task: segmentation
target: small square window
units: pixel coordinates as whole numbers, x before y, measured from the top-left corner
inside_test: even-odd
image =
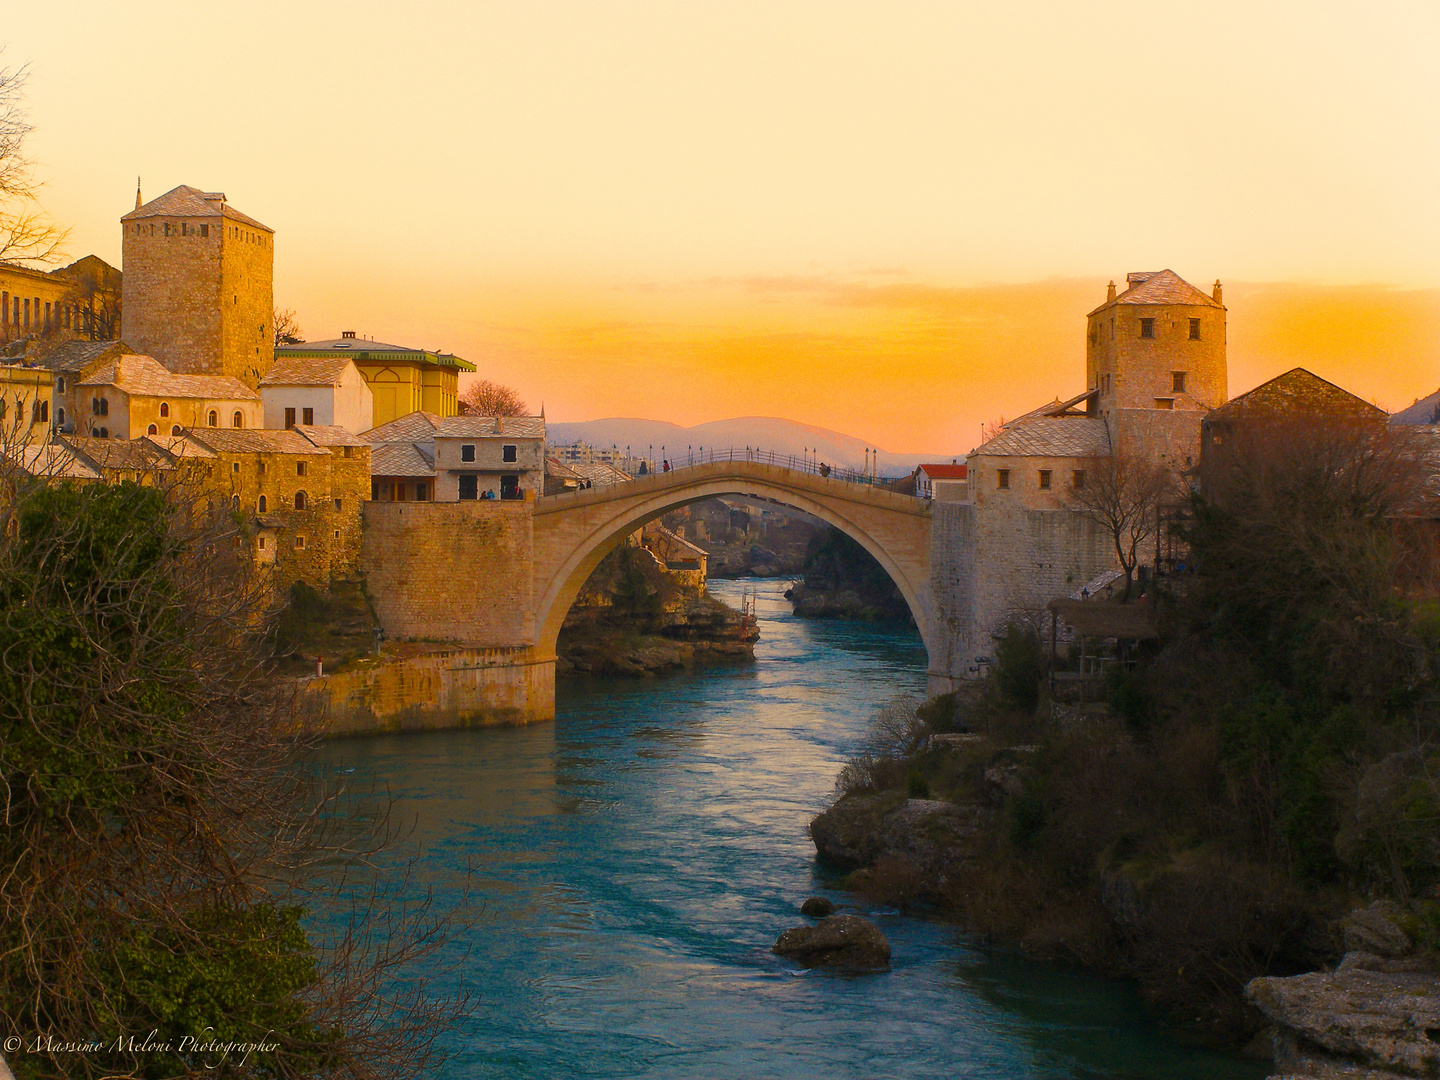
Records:
[[[342,448],[342,456],[347,459],[353,457],[353,447],[347,445]]]
[[[1182,371],[1180,372],[1172,372],[1172,393],[1183,393],[1186,389],[1186,373]]]
[[[236,461],[232,463],[232,472],[237,474],[240,470],[240,462]]]
[[[1140,321],[1141,326],[1140,337],[1144,339],[1151,339],[1155,338],[1154,326],[1155,318],[1141,318]]]
[[[1075,470],[1072,474],[1072,487],[1077,490],[1084,489],[1086,478],[1086,474],[1085,470]]]
[[[517,445],[507,445],[502,446],[502,462],[517,462]]]
[[[1052,470],[1039,470],[1039,488],[1043,490],[1047,490],[1051,488]]]
[[[338,541],[340,538],[340,531],[335,529],[334,534],[334,539]]]
[[[305,548],[306,544],[305,535],[296,535],[294,542],[294,546],[297,550]]]
[[[1002,489],[1008,489],[1010,485],[1010,469],[999,469],[997,472],[997,488]]]
[[[476,460],[475,455],[475,445],[471,444],[463,444],[461,447],[461,460],[464,462],[473,462]]]
[[[1198,318],[1189,318],[1189,340],[1201,340],[1201,335],[1200,328],[1201,320]]]

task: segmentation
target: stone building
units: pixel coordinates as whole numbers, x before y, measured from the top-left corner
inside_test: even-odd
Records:
[[[316,431],[217,428],[190,430],[179,438],[214,456],[212,468],[204,483],[219,502],[244,515],[256,561],[274,568],[278,589],[300,579],[323,587],[333,578],[355,572],[360,546],[360,513],[367,494],[370,467],[368,447],[342,430],[331,428]],[[166,449],[178,459],[190,451],[172,441]]]
[[[417,411],[425,411],[445,418],[458,413],[458,375],[462,372],[475,372],[475,366],[453,355],[385,343],[358,337],[354,331],[344,331],[338,339],[279,346],[274,350],[276,361],[298,358],[318,359],[344,357],[353,362],[370,388],[373,398],[372,422],[366,427],[379,427]]]
[[[461,501],[478,499],[533,500],[543,493],[545,465],[545,421],[543,417],[498,417],[453,416],[442,419],[434,432],[435,501]]]
[[[121,273],[96,256],[90,255],[64,267],[46,271],[0,262],[0,343],[31,337],[43,339],[61,336],[90,340],[108,340],[117,336],[120,305]]]
[[[337,426],[353,434],[365,432],[373,426],[373,395],[363,377],[350,359],[344,355],[327,357],[282,356],[260,381],[259,390],[264,409],[264,427],[281,429],[302,425]]]
[[[52,420],[53,374],[47,369],[31,365],[17,364],[0,364],[0,447],[12,448],[27,444],[42,443],[49,441]]]
[[[93,437],[131,439],[152,435],[178,435],[185,429],[214,428],[259,428],[263,418],[259,394],[238,380],[228,376],[178,375],[148,356],[121,353],[96,366],[76,382],[68,383],[60,397],[68,425]]]
[[[1111,282],[1106,301],[1087,315],[1086,390],[1011,420],[967,457],[967,501],[955,507],[936,505],[936,528],[950,556],[939,561],[955,578],[936,587],[958,609],[948,614],[961,626],[957,649],[978,665],[993,654],[992,638],[1009,622],[1036,623],[1052,599],[1073,593],[1116,562],[1110,534],[1073,508],[1074,492],[1117,455],[1163,464],[1179,476],[1199,463],[1201,424],[1208,411],[1223,404],[1227,393],[1225,310],[1218,281],[1209,296],[1168,270],[1129,274],[1123,294]]]
[[[123,266],[122,338],[138,352],[153,356],[164,366],[179,374],[228,376],[253,389],[273,363],[273,229],[231,207],[223,194],[182,185],[143,205],[137,189],[136,208],[121,218]]]

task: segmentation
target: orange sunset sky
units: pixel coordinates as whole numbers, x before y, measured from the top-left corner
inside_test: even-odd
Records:
[[[5,65],[30,64],[31,153],[45,179],[44,206],[73,227],[69,256],[93,252],[119,264],[119,216],[133,206],[137,173],[149,199],[182,182],[228,193],[232,204],[276,229],[276,303],[296,310],[308,338],[360,334],[459,353],[559,421],[628,414],[691,424],[738,415],[779,415],[848,432],[892,452],[966,453],[984,421],[1082,390],[1084,316],[1127,271],[1170,268],[1202,288],[1225,282],[1232,394],[1299,364],[1393,410],[1440,384],[1440,3],[1415,2],[991,3],[440,2],[385,3],[254,0],[238,4],[71,2],[7,5],[0,23]]]

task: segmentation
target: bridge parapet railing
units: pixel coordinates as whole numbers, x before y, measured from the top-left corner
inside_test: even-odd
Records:
[[[674,471],[707,464],[730,462],[751,462],[776,466],[840,481],[896,490],[900,479],[876,475],[869,472],[831,465],[814,455],[798,455],[778,453],[772,450],[746,446],[721,448],[687,447],[683,455],[678,453],[672,458],[662,458],[659,471]]]

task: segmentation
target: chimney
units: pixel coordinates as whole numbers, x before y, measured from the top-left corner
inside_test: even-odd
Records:
[[[1126,274],[1127,287],[1132,289],[1144,284],[1154,274],[1151,272],[1138,272]]]
[[[1221,282],[1217,279],[1214,284],[1213,289],[1212,296],[1216,303],[1223,303],[1222,294],[1222,287]]]
[[[356,332],[353,330],[347,330],[342,332],[342,339],[356,339]]]
[[[1107,302],[1114,301],[1117,295],[1115,282],[1111,280],[1108,285],[1107,294]]]

